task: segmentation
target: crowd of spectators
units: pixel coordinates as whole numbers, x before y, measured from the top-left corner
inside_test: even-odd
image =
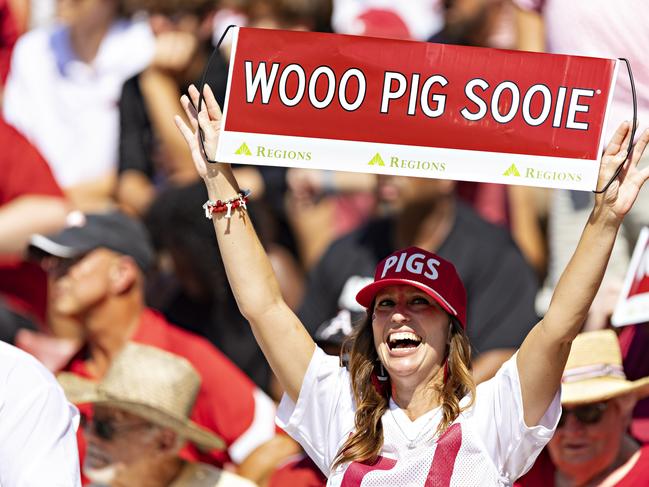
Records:
[[[228,24],[378,36],[421,41],[630,59],[634,71],[640,120],[649,121],[649,10],[644,0],[631,0],[623,7],[606,0],[421,0],[405,2],[357,0],[0,0],[0,340],[31,354],[54,374],[60,374],[66,395],[82,412],[82,426],[76,432],[84,485],[183,486],[214,485],[323,486],[327,479],[273,420],[282,393],[231,293],[209,221],[200,209],[207,196],[172,117],[183,112],[178,98],[201,76],[216,39]],[[283,296],[321,346],[345,359],[344,341],[364,312],[353,298],[371,279],[377,262],[398,248],[418,245],[454,262],[468,290],[468,332],[473,348],[473,373],[477,383],[493,376],[547,309],[549,296],[575,247],[592,204],[589,193],[488,184],[272,167],[238,166],[234,169],[241,186],[252,190],[249,209],[279,281]],[[641,380],[649,375],[649,322],[612,330],[610,319],[640,229],[649,224],[649,190],[644,189],[615,246],[609,270],[566,369],[602,365],[587,360],[606,357],[625,375],[628,389],[580,398],[563,397],[565,412],[555,438],[520,485],[642,485],[649,478],[649,398],[649,386]],[[226,39],[206,77],[220,104],[225,98],[230,47]],[[624,70],[620,70],[608,127],[631,117],[631,94]],[[36,368],[31,360],[2,347],[0,367],[17,357]],[[0,407],[0,439],[7,421]],[[6,468],[0,455],[0,484]]]

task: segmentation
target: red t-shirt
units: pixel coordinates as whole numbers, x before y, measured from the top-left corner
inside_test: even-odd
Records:
[[[644,377],[649,376],[649,362],[646,355],[649,348],[649,324],[639,324],[630,326],[623,327],[619,336],[620,345],[623,357],[623,362],[624,370],[628,380],[637,380]],[[639,441],[645,444],[649,444],[649,397],[639,400],[633,411],[631,427],[631,434]]]
[[[51,196],[63,198],[63,193],[56,181],[47,163],[40,154],[19,132],[2,120],[0,120],[0,186],[0,207],[22,196],[29,195]],[[0,258],[0,295],[8,301],[13,309],[34,318],[42,324],[45,320],[46,302],[46,275],[38,266],[25,262],[18,258]]]
[[[274,415],[271,415],[272,426],[262,425],[255,421],[256,406],[255,395],[258,389],[252,381],[225,356],[205,339],[177,327],[167,322],[161,314],[146,308],[142,313],[139,326],[131,340],[137,343],[153,346],[185,358],[192,364],[201,377],[202,383],[191,416],[193,421],[220,436],[229,448],[245,434],[255,436],[255,429],[261,426],[265,435],[270,428],[274,435]],[[231,460],[229,452],[214,450],[206,454],[201,452],[191,444],[182,451],[182,456],[187,459],[222,466]],[[69,363],[65,370],[87,378],[93,378],[86,369],[83,350]],[[82,412],[88,412],[87,408],[81,407]]]
[[[555,487],[555,468],[546,450],[544,450],[530,471],[515,483],[513,487]],[[640,455],[634,466],[616,485],[616,487],[635,487],[645,485],[649,485],[649,446],[643,446],[640,450]]]

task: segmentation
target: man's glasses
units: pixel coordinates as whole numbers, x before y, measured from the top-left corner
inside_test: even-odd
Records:
[[[566,410],[564,409],[558,423],[558,427],[561,427],[565,425],[568,416],[572,414],[581,423],[585,425],[590,425],[598,423],[601,419],[608,406],[608,402],[600,402],[577,407]]]
[[[83,423],[84,428],[91,430],[96,436],[104,440],[109,441],[113,440],[115,436],[143,429],[150,429],[153,425],[147,422],[127,423],[120,423],[117,420],[110,418],[105,419],[99,418],[88,419],[84,417],[85,419]]]

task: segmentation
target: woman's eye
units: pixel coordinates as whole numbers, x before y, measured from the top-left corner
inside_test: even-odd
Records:
[[[379,301],[378,305],[382,307],[390,306],[394,304],[394,301],[390,299],[383,299]]]
[[[412,302],[414,304],[426,304],[426,305],[430,304],[429,300],[425,298],[421,297],[416,297],[418,298],[414,298]]]

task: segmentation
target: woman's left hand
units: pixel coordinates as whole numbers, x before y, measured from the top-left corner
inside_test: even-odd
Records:
[[[624,164],[618,176],[603,194],[597,194],[595,200],[595,211],[618,220],[622,220],[633,204],[643,184],[649,177],[649,165],[641,169],[637,166],[649,141],[649,129],[646,129],[638,139],[632,150],[632,154]],[[614,174],[618,167],[625,159],[628,146],[631,135],[631,123],[623,122],[618,128],[607,147],[601,160],[598,182],[598,189],[603,188]]]

